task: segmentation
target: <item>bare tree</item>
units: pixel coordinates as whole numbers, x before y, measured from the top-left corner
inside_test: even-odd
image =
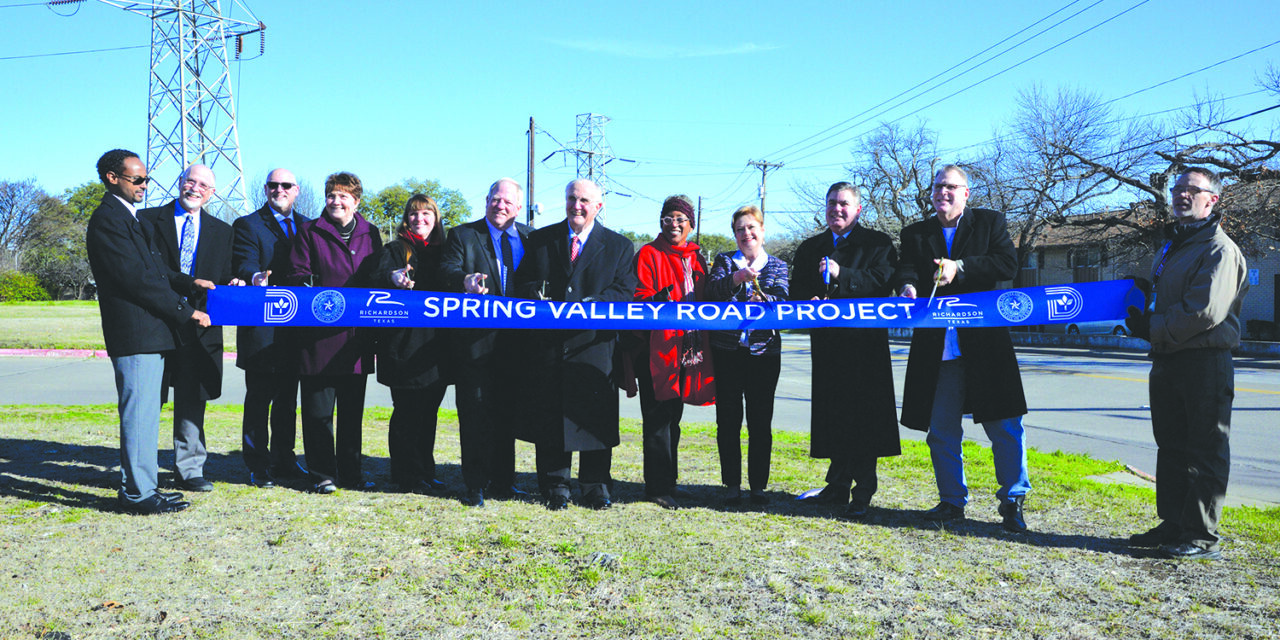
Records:
[[[12,255],[12,266],[15,270],[20,268],[19,257],[20,244],[27,227],[38,212],[40,203],[47,195],[37,184],[33,178],[20,181],[0,181],[0,249]]]

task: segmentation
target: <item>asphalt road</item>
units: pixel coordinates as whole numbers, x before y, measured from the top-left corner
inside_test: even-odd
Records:
[[[1150,429],[1147,384],[1149,361],[1141,354],[1077,349],[1018,348],[1030,413],[1025,418],[1029,444],[1039,450],[1084,453],[1102,459],[1117,460],[1147,473],[1154,473],[1156,450]],[[1236,389],[1231,440],[1233,452],[1228,504],[1280,505],[1280,387],[1280,362],[1236,359]],[[109,360],[94,358],[40,357],[0,357],[0,404],[108,404],[116,402]],[[785,336],[782,374],[777,393],[774,429],[807,432],[809,423],[809,344],[806,336]],[[223,397],[215,402],[239,404],[243,399],[243,374],[227,361]],[[908,347],[906,342],[891,342],[899,407]],[[684,422],[715,423],[714,407],[686,407]],[[367,398],[369,406],[391,406],[388,389],[370,380]],[[622,398],[622,416],[640,418],[638,398]],[[980,427],[966,420],[966,438],[989,445]],[[902,428],[903,438],[923,439],[923,433]],[[455,408],[451,389],[443,406]],[[855,411],[857,389],[851,389],[852,406]]]

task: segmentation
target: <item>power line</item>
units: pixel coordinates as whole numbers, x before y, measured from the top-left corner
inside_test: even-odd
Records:
[[[1114,15],[1020,61],[919,108],[890,120],[889,123],[894,123],[939,104],[986,82],[1066,44],[1128,13],[1151,1],[1141,0],[1141,1]],[[819,154],[852,141],[857,136],[853,136],[804,155],[789,160],[793,162]],[[814,146],[812,144],[805,148]]]
[[[904,95],[913,91],[988,52],[1022,33],[1036,26],[1081,1],[1075,0],[997,42],[940,72],[884,100],[845,120],[790,145],[784,147],[768,155],[770,157],[780,155],[792,148],[819,137],[875,110]],[[1090,9],[1105,0],[1098,0],[1091,5],[1025,40],[960,74],[942,83],[943,84],[979,67],[1050,30]],[[860,122],[850,126],[859,126]]]
[[[126,46],[109,48],[50,53],[0,57],[0,61],[22,59],[62,56],[120,51],[146,48],[150,48],[150,45],[135,45],[131,46]]]

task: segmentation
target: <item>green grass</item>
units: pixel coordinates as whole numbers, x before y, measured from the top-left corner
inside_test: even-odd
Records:
[[[492,501],[484,510],[462,507],[455,414],[442,412],[436,460],[455,497],[432,498],[377,491],[318,496],[286,488],[258,490],[248,486],[239,454],[239,407],[211,405],[207,425],[211,455],[205,471],[218,487],[181,514],[148,519],[112,513],[119,443],[113,406],[0,406],[0,630],[0,637],[36,637],[49,630],[82,637],[292,638],[513,637],[951,638],[1032,637],[1265,638],[1280,634],[1280,572],[1274,559],[1280,510],[1228,509],[1224,517],[1224,561],[1178,564],[1131,553],[1122,538],[1154,522],[1153,492],[1142,488],[1100,484],[1085,478],[1122,468],[1077,455],[1029,453],[1033,491],[1026,507],[1032,535],[1008,535],[998,525],[989,450],[965,445],[972,498],[967,520],[938,529],[917,516],[937,500],[925,445],[906,440],[902,456],[882,461],[872,520],[854,525],[833,519],[830,511],[795,505],[792,495],[821,484],[826,462],[809,459],[804,435],[777,432],[769,507],[759,510],[722,508],[712,426],[687,424],[681,442],[682,511],[670,512],[644,501],[638,424],[623,421],[623,444],[615,450],[616,508],[600,513],[574,506],[555,514],[534,503]],[[387,409],[369,409],[365,415],[366,470],[385,487]],[[518,447],[521,484],[532,490],[533,447]],[[163,446],[162,465],[173,455]]]
[[[105,350],[97,301],[54,301],[43,302],[0,303],[0,348],[29,349],[74,349]],[[235,327],[224,329],[224,351],[235,352]]]

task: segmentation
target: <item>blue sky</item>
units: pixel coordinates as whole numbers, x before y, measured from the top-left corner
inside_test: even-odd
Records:
[[[267,26],[266,56],[235,64],[241,147],[248,180],[278,165],[317,185],[332,171],[353,170],[374,190],[410,177],[432,178],[465,194],[479,216],[488,184],[502,175],[525,180],[527,119],[536,117],[538,159],[573,140],[576,114],[592,112],[608,115],[607,139],[619,159],[608,167],[611,187],[627,194],[606,197],[607,225],[644,233],[656,231],[660,200],[675,192],[704,197],[704,230],[725,233],[733,208],[757,200],[758,170],[746,168],[747,160],[784,161],[787,166],[769,174],[768,210],[779,213],[800,207],[792,188],[841,180],[852,140],[886,119],[925,120],[939,132],[944,161],[961,160],[1011,116],[1017,92],[1034,84],[1081,88],[1112,99],[1280,41],[1280,2],[1269,0],[1212,3],[1171,0],[813,2],[463,3],[367,1],[347,4],[256,0],[247,4]],[[146,47],[82,55],[17,57],[149,44],[150,21],[99,2],[86,2],[69,18],[25,0],[0,0],[0,179],[35,178],[51,192],[94,179],[93,165],[101,151],[118,146],[145,151],[148,63]],[[1199,96],[1227,97],[1226,113],[1238,115],[1276,104],[1277,96],[1256,92],[1255,77],[1270,63],[1280,65],[1280,43],[1116,103],[1121,114],[1151,113],[1191,103]],[[872,118],[847,120],[1058,11],[1053,17],[978,59],[986,59],[1029,37],[1027,42],[930,93]],[[562,219],[562,187],[574,174],[573,159],[557,155],[538,166],[535,199],[546,208],[536,227]],[[839,123],[856,126],[806,149],[792,145]],[[1261,136],[1270,133],[1280,122],[1274,112],[1248,121]]]

